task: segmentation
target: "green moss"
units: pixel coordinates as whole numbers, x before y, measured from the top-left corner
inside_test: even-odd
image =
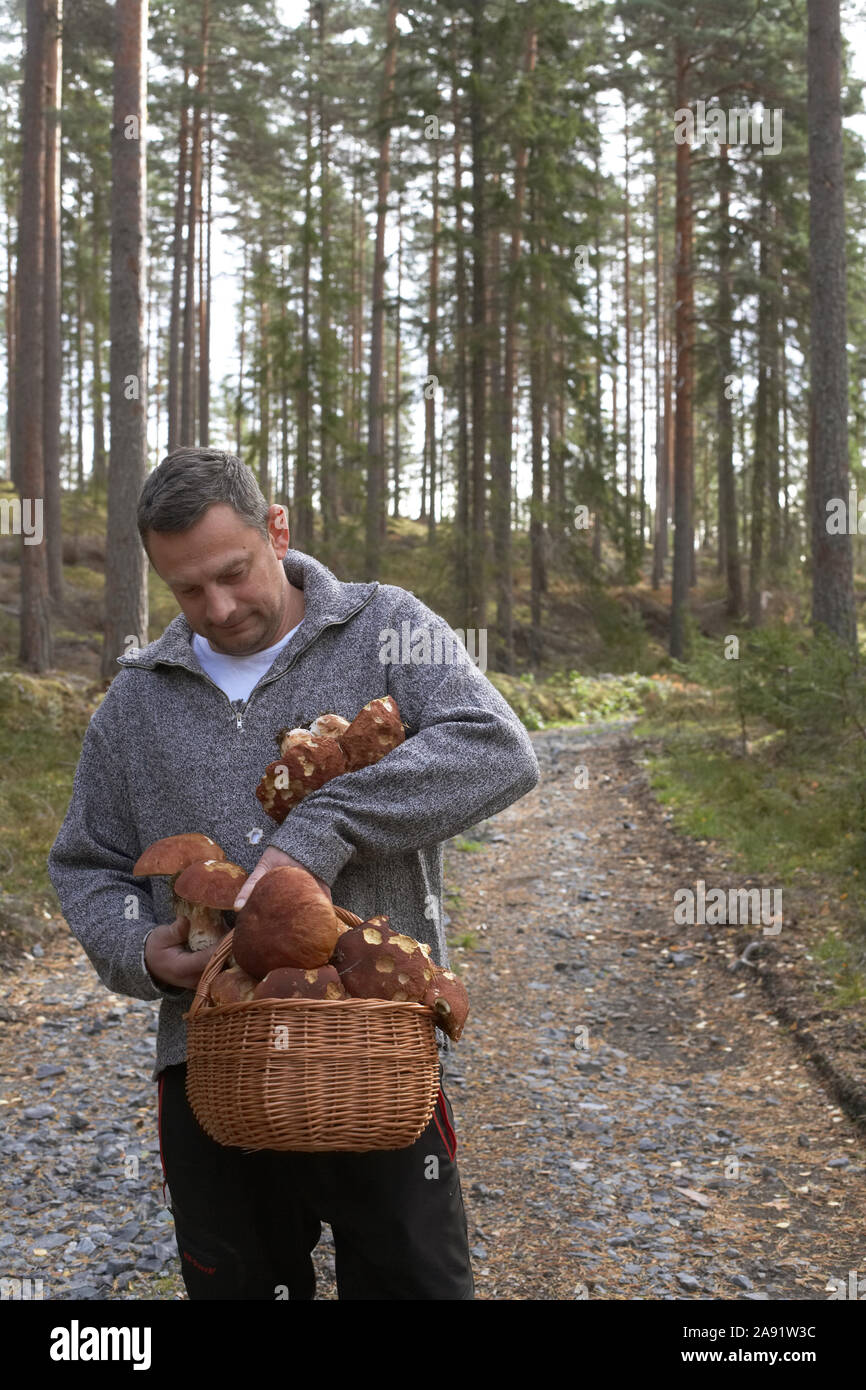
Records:
[[[69,801],[79,748],[90,716],[100,697],[86,683],[14,672],[0,672],[0,753],[4,774],[0,782],[0,871],[5,891],[33,902],[36,908],[57,905],[47,872],[46,860]]]

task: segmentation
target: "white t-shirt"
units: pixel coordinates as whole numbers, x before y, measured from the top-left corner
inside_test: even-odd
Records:
[[[222,689],[231,701],[246,700],[258,681],[271,667],[277,655],[285,646],[301,624],[299,623],[276,644],[245,656],[234,656],[215,652],[206,639],[194,632],[191,644],[198,661],[210,679]]]

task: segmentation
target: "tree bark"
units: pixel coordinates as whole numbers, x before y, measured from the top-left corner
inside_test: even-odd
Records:
[[[456,26],[456,19],[452,26],[451,38],[452,56],[455,75],[452,89],[455,228],[455,297],[456,303],[455,374],[457,422],[455,549],[454,558],[455,588],[461,624],[466,629],[470,624],[468,601],[469,585],[469,511],[470,499],[468,414],[466,286],[467,282],[463,208],[461,119],[462,113],[458,94]]]
[[[469,110],[472,158],[472,329],[470,337],[470,362],[472,405],[471,509],[468,610],[473,627],[484,628],[486,620],[486,392],[487,346],[485,265],[486,255],[485,133],[481,89],[483,81],[484,19],[484,0],[471,0],[470,46],[472,69],[470,83]]]
[[[202,0],[200,57],[193,99],[193,108],[184,295],[181,401],[181,445],[191,446],[196,442],[196,279],[195,275],[197,232],[201,217],[202,193],[202,143],[203,111],[207,73],[209,38],[210,0]]]
[[[39,532],[35,524],[44,504],[43,401],[44,360],[42,279],[44,268],[46,133],[44,86],[47,0],[27,0],[26,19],[27,31],[22,110],[21,206],[18,248],[19,324],[16,369],[16,475],[20,480],[22,510],[21,599],[19,660],[27,669],[40,674],[51,666],[53,657],[51,635],[47,544],[59,544],[60,537],[46,537],[43,518],[42,534],[37,543],[28,543],[23,509],[30,511],[30,539],[35,541]]]
[[[180,343],[182,270],[184,261],[183,234],[189,130],[189,69],[185,65],[184,70],[179,130],[179,141],[175,208],[168,352],[168,452],[172,452],[180,443]]]
[[[312,360],[311,343],[311,269],[313,228],[312,215],[313,149],[313,96],[312,51],[308,58],[308,85],[305,103],[305,171],[301,309],[301,338],[300,377],[298,385],[298,444],[295,473],[294,500],[295,548],[310,553],[313,548],[314,519],[313,514],[311,445],[311,392],[310,381]],[[310,43],[312,47],[312,7],[310,13]]]
[[[60,155],[62,33],[62,0],[47,0],[45,45],[44,104],[46,120],[44,284],[43,395],[43,454],[45,505],[45,531],[55,542],[48,545],[48,574],[51,599],[59,604],[63,597],[63,576],[60,453],[62,353],[61,338]]]
[[[717,398],[717,448],[719,503],[719,546],[727,584],[727,613],[733,617],[740,617],[743,601],[738,542],[733,451],[733,422],[731,392],[734,376],[732,336],[733,332],[732,313],[730,215],[730,163],[727,144],[721,144],[719,151],[719,224],[717,340],[718,375]]]
[[[424,450],[425,468],[422,480],[422,496],[421,517],[425,516],[424,481],[429,484],[429,507],[426,514],[428,540],[432,540],[435,533],[436,523],[435,493],[437,476],[436,402],[439,388],[438,345],[439,248],[440,234],[439,159],[439,133],[432,142],[434,154],[433,167],[432,218],[428,312],[427,357],[427,381],[425,389],[425,446]]]
[[[692,535],[694,326],[693,315],[694,288],[692,270],[692,210],[690,145],[686,142],[676,145],[676,240],[675,263],[676,407],[674,431],[674,547],[670,647],[671,656],[682,661],[686,655],[685,617],[693,559],[693,540]],[[690,59],[682,40],[677,39],[675,49],[676,83],[676,109],[684,109],[688,103],[687,77]]]
[[[145,301],[146,161],[146,72],[147,0],[117,0],[115,19],[114,89],[112,134],[110,348],[110,448],[105,583],[105,620],[101,675],[108,681],[117,671],[116,659],[132,642],[139,647],[148,644],[147,560],[136,526],[136,506],[146,473],[146,358],[143,331],[143,309]]]
[[[397,0],[389,0],[386,24],[386,48],[379,111],[379,150],[377,170],[376,235],[372,292],[371,336],[369,374],[367,460],[367,493],[365,523],[365,579],[372,580],[378,576],[380,563],[382,513],[385,502],[384,386],[383,376],[384,356],[384,338],[385,236],[390,175],[390,146],[397,35],[396,19],[398,8]]]
[[[211,293],[212,173],[213,149],[212,110],[209,102],[207,116],[207,168],[206,183],[207,191],[206,206],[200,209],[199,256],[199,375],[198,379],[199,443],[203,446],[209,445],[210,397],[210,339]]]
[[[335,372],[336,366],[331,320],[331,297],[332,293],[330,131],[326,95],[327,83],[326,0],[317,0],[319,63],[319,97],[318,102],[320,189],[319,239],[320,245],[319,326],[320,476],[323,555],[332,560],[338,515],[336,448],[337,417],[334,402],[336,390]]]
[[[762,591],[764,575],[764,537],[767,508],[767,489],[769,438],[770,377],[772,369],[771,354],[772,291],[769,285],[769,263],[770,208],[768,188],[769,177],[767,171],[768,157],[764,154],[761,180],[759,278],[757,365],[753,466],[751,484],[751,513],[748,612],[750,625],[757,628],[762,622]]]

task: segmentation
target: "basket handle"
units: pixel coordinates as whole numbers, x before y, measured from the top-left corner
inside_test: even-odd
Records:
[[[231,953],[233,938],[233,930],[229,930],[222,939],[206,965],[199,980],[192,1004],[186,1018],[194,1018],[210,1000],[209,987],[215,977],[222,969],[224,963]],[[334,904],[334,911],[339,920],[351,927],[359,925],[364,919],[348,910]]]

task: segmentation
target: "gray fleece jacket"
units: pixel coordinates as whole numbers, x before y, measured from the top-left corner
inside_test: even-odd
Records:
[[[88,725],[66,815],[49,856],[48,869],[66,919],[109,991],[161,1002],[153,1080],[164,1067],[186,1060],[186,1013],[194,994],[155,983],[144,962],[144,941],[154,926],[174,920],[170,889],[165,879],[135,879],[130,872],[142,850],[159,838],[194,830],[210,836],[249,874],[269,845],[289,854],[330,885],[333,901],[362,917],[385,913],[399,930],[429,944],[437,964],[449,965],[442,919],[442,843],[522,797],[539,781],[539,766],[528,735],[511,708],[460,645],[450,627],[412,593],[391,584],[341,582],[322,563],[290,548],[283,562],[289,580],[305,592],[305,618],[246,700],[233,702],[204,672],[191,647],[192,630],[183,615],[176,616],[159,639],[118,659],[121,668]],[[333,711],[351,720],[369,700],[389,693],[395,698],[407,729],[405,742],[375,765],[333,779],[298,804],[279,827],[264,812],[254,793],[265,766],[279,757],[275,737],[282,727],[308,726],[321,712]],[[454,1046],[437,1031],[442,1062]]]

